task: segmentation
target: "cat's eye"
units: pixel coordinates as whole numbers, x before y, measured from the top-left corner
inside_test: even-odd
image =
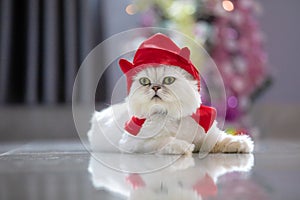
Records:
[[[173,83],[174,83],[175,79],[176,81],[175,77],[169,76],[167,78],[166,76],[163,80],[163,84],[169,85]]]
[[[148,78],[144,77],[143,77],[139,79],[140,84],[144,86],[146,86],[151,84],[151,82]]]

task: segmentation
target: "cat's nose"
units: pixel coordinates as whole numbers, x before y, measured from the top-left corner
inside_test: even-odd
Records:
[[[155,85],[151,87],[153,88],[152,89],[156,92],[162,87]]]

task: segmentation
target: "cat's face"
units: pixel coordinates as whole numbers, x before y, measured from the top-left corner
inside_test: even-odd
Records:
[[[146,118],[156,113],[164,113],[177,119],[194,113],[201,103],[201,99],[198,90],[197,81],[194,80],[191,75],[184,70],[178,67],[160,65],[162,66],[150,67],[152,66],[146,68],[137,74],[133,79],[128,98],[130,112],[134,115],[140,118]]]

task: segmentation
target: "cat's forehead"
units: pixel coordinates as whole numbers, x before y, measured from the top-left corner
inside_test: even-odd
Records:
[[[178,67],[174,66],[170,66],[163,65],[159,66],[148,66],[137,74],[136,78],[143,77],[147,77],[153,79],[158,79],[162,78],[166,76],[170,76],[179,77],[184,76],[183,71],[183,70]]]

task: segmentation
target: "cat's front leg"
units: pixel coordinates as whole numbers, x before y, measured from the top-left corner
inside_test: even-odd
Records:
[[[213,153],[221,153],[219,152],[226,153],[251,153],[253,150],[253,142],[250,137],[246,135],[242,135],[236,136],[227,135],[223,137],[217,141],[217,142],[211,151]]]
[[[254,150],[254,145],[252,140],[249,136],[245,135],[238,135],[236,136],[230,135],[221,130],[214,124],[211,131],[213,132],[212,134],[216,135],[216,142],[212,149],[209,151],[212,153],[250,153]]]
[[[166,154],[177,155],[186,154],[190,154],[194,151],[195,145],[187,142],[186,141],[177,139],[174,137],[157,138],[145,139],[143,140],[129,136],[124,136],[126,137],[122,139],[119,144],[121,151],[129,153],[147,153]]]

